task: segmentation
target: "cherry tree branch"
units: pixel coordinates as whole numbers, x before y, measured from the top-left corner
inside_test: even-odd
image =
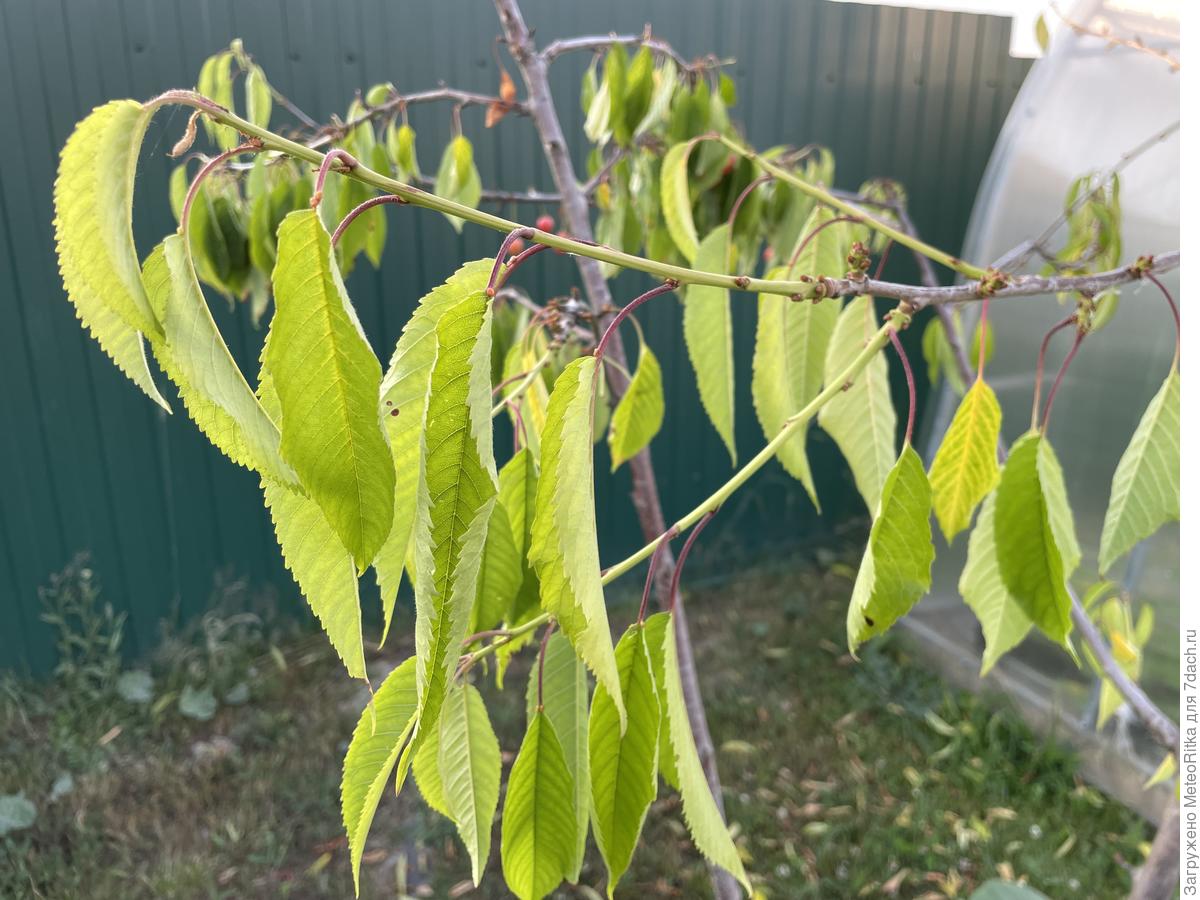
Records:
[[[1161,746],[1178,755],[1179,745],[1179,730],[1166,714],[1152,701],[1141,687],[1127,675],[1116,661],[1108,645],[1091,619],[1074,589],[1068,584],[1068,593],[1071,599],[1071,621],[1102,670],[1134,713]],[[955,349],[955,363],[964,382],[970,382],[973,371],[956,333],[947,327],[947,336]],[[936,288],[939,282],[927,260],[923,265],[918,254],[918,265],[927,288]],[[902,227],[915,235],[916,230],[906,210],[901,209],[899,216]],[[1000,437],[997,450],[1001,463],[1006,459],[1008,451],[1005,441]],[[935,306],[940,316],[945,308]]]
[[[689,71],[698,71],[732,64],[733,60],[721,60],[711,54],[691,63],[668,43],[651,35],[648,24],[641,35],[619,34],[580,36],[552,41],[543,48],[539,55],[545,63],[550,64],[560,56],[572,52],[586,51],[597,52],[606,49],[616,44],[627,46],[645,46],[661,57],[670,58],[682,68]]]

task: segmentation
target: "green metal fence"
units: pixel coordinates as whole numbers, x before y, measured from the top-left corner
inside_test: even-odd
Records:
[[[206,607],[218,569],[281,589],[285,604],[299,602],[280,560],[255,479],[211,449],[184,415],[166,416],[122,378],[80,328],[63,294],[53,253],[51,191],[58,151],[74,123],[93,106],[116,97],[146,98],[166,88],[192,84],[203,58],[239,35],[278,86],[304,109],[323,115],[344,110],[355,89],[389,79],[405,90],[445,83],[476,90],[495,90],[492,42],[499,29],[487,0],[346,0],[172,1],[160,0],[5,0],[0,7],[0,120],[6,124],[0,182],[0,665],[43,671],[53,660],[50,631],[39,621],[38,586],[80,550],[89,550],[106,599],[129,616],[129,645],[135,653],[152,647],[163,617],[189,617]],[[957,250],[986,157],[1029,64],[1007,57],[1009,22],[998,18],[804,0],[664,0],[591,4],[528,0],[525,13],[541,42],[570,34],[641,30],[646,22],[685,53],[732,56],[741,99],[734,112],[755,144],[822,142],[837,154],[838,186],[854,188],[868,175],[892,175],[907,184],[916,221],[930,240]],[[400,208],[390,212],[388,250],[381,272],[360,264],[348,283],[370,338],[385,359],[417,297],[465,260],[494,254],[498,236],[469,226],[460,238],[437,216]],[[678,311],[665,300],[643,318],[666,373],[668,417],[653,449],[668,517],[691,507],[730,472],[728,458],[701,412],[682,347]],[[749,552],[781,537],[803,541],[863,511],[833,444],[818,435],[810,447],[826,513],[821,519],[779,467],[770,466],[717,522],[710,544]],[[489,133],[472,112],[465,117],[485,184],[519,189],[552,187],[529,122],[511,116]],[[183,128],[184,112],[160,115],[149,136],[139,177],[135,236],[143,250],[173,227],[166,197],[167,149]],[[602,558],[616,559],[641,543],[623,477],[598,482]],[[736,302],[738,441],[744,453],[762,442],[748,393],[754,303]],[[568,137],[583,137],[577,90],[585,59],[566,59],[555,65],[554,84]],[[214,312],[243,368],[253,373],[262,335],[217,299]],[[451,130],[448,109],[413,110],[421,161],[431,170]],[[573,283],[568,261],[542,257],[524,283],[546,296]],[[616,297],[632,297],[643,282],[629,274],[616,282]],[[913,277],[910,261],[898,255],[890,274]]]

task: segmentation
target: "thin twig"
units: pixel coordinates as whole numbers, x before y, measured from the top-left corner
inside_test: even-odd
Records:
[[[1046,357],[1050,341],[1055,334],[1076,322],[1076,314],[1072,313],[1050,328],[1044,336],[1039,349],[1035,371],[1034,389],[1031,418],[1031,429],[1037,429],[1039,422],[1039,414],[1041,402],[1041,395],[1044,377]]]
[[[339,222],[331,236],[331,246],[336,247],[341,236],[351,223],[360,215],[369,209],[379,205],[393,203],[407,205],[408,201],[396,195],[380,195],[362,202],[354,208]]]
[[[594,351],[594,357],[602,361],[606,347],[622,321],[641,305],[657,296],[675,290],[679,283],[669,280],[644,293],[623,307],[609,322]]]
[[[905,446],[911,445],[915,420],[916,402],[916,391],[914,375],[906,353],[894,328],[889,334],[890,341],[901,362],[908,388],[908,408],[907,423],[905,435]]]
[[[1045,410],[1041,422],[1041,428],[1044,434],[1048,427],[1055,398],[1064,379],[1067,371],[1077,353],[1086,334],[1083,330],[1077,329],[1074,341],[1063,362],[1047,397]]]
[[[669,594],[671,598],[671,611],[673,611],[678,597],[682,571],[693,545],[703,530],[719,511],[719,506],[710,510],[702,516],[690,532],[681,550],[672,578]],[[677,532],[677,526],[672,526],[672,529],[663,535],[663,542],[669,542],[673,532]]]

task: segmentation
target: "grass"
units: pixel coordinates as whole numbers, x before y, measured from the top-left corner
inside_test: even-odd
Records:
[[[751,573],[733,583],[691,591],[689,612],[731,819],[756,886],[766,898],[963,897],[988,877],[1023,877],[1052,898],[1123,897],[1151,830],[1140,819],[1078,780],[1071,754],[1031,733],[1009,710],[945,688],[894,638],[869,645],[858,662],[845,655],[843,625],[852,569],[837,562],[821,567],[804,563],[784,574]],[[154,700],[125,702],[105,679],[66,672],[47,685],[5,680],[0,691],[0,795],[21,792],[39,808],[35,824],[0,839],[0,896],[63,898],[347,897],[352,893],[337,801],[341,756],[366,694],[345,677],[324,641],[262,618],[213,615],[167,647],[153,663]],[[399,798],[385,796],[364,857],[363,897],[507,897],[499,869],[498,834],[482,889],[471,889],[468,862],[450,823],[427,810],[410,784]],[[688,842],[677,798],[663,790],[618,897],[706,897],[707,871]],[[521,738],[527,657],[511,667],[502,698],[490,682],[482,685],[508,766]],[[220,702],[213,718],[200,722],[180,714],[178,699],[185,684],[243,703]],[[563,887],[560,896],[594,898],[604,889],[603,866],[593,852],[578,887]],[[386,652],[371,663],[376,680],[406,655],[400,622]],[[623,624],[633,609],[620,606],[612,617]]]

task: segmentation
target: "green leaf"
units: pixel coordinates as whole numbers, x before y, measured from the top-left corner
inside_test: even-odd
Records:
[[[437,323],[447,310],[470,295],[485,290],[493,260],[487,259],[466,263],[445,282],[422,297],[400,336],[381,387],[381,409],[390,444],[395,477],[394,508],[392,529],[375,559],[375,568],[383,603],[385,638],[389,627],[405,564],[410,555],[417,506],[418,470],[421,454],[421,438],[429,398],[430,378],[437,351]]]
[[[1143,785],[1143,789],[1148,789],[1157,784],[1166,782],[1174,776],[1177,770],[1177,764],[1173,753],[1167,753],[1155,771]]]
[[[630,137],[636,132],[649,107],[654,87],[654,57],[649,47],[643,45],[634,57],[629,66],[626,78],[624,109],[625,127],[625,134]]]
[[[206,59],[200,71],[196,87],[198,92],[230,111],[234,110],[232,67],[234,63],[234,54],[229,51],[222,51]],[[211,120],[208,116],[202,116],[201,121],[210,140],[217,144],[223,150],[228,150],[237,144],[238,136],[234,129]]]
[[[679,251],[690,264],[695,262],[699,246],[699,240],[692,212],[692,205],[688,182],[688,164],[693,145],[690,141],[673,145],[664,156],[660,174],[660,185],[662,213],[670,235]]]
[[[617,143],[623,146],[629,144],[630,132],[625,115],[627,72],[629,66],[627,50],[620,44],[613,44],[606,55],[604,83],[608,90],[610,106],[609,113],[609,123],[613,138]]]
[[[618,712],[604,685],[598,686],[592,703],[589,720],[589,762],[594,835],[608,871],[608,894],[611,899],[621,877],[627,869],[640,834],[646,813],[656,794],[656,777],[661,713],[643,626],[636,622],[629,627],[616,646],[616,656],[622,694],[628,715],[628,724],[622,733]]]
[[[531,539],[531,531],[535,514],[538,485],[537,462],[532,452],[524,447],[517,451],[499,473],[500,492],[499,501],[506,511],[517,555],[523,561],[527,561]]]
[[[943,374],[954,392],[959,396],[963,395],[966,389],[959,371],[953,350],[948,340],[944,324],[941,319],[931,319],[922,333],[922,351],[931,384],[937,384]]]
[[[655,82],[648,109],[634,133],[635,138],[655,129],[667,120],[671,103],[679,83],[678,71],[675,62],[666,58],[655,73]]]
[[[930,520],[932,506],[930,486],[920,456],[906,443],[884,484],[877,514],[873,523],[853,591],[847,617],[847,633],[850,652],[854,653],[863,642],[889,629],[894,622],[907,613],[930,588],[932,563],[934,558]]]
[[[998,879],[990,879],[971,894],[969,900],[1049,900],[1045,895],[1026,885]]]
[[[977,379],[962,399],[932,463],[929,478],[932,487],[934,510],[947,543],[952,543],[954,537],[969,526],[972,514],[979,503],[995,486],[999,478],[999,468],[996,449],[1001,426],[1001,409],[991,386]]]
[[[572,360],[558,377],[551,395],[542,445],[541,471],[537,487],[536,510],[532,526],[528,556],[539,578],[541,607],[554,617],[580,657],[614,699],[624,728],[624,708],[600,577],[595,516],[591,428],[595,359],[589,355]]]
[[[663,654],[664,630],[673,624],[669,613],[659,612],[645,619],[645,638],[649,650],[661,714],[661,724],[659,732],[658,769],[664,781],[678,790],[679,786],[679,779],[675,764],[675,752],[671,742],[667,708],[666,683]]]
[[[398,125],[394,122],[388,127],[386,141],[388,153],[397,170],[396,177],[406,183],[410,183],[416,177],[420,175],[420,170],[415,151],[415,131],[407,124]]]
[[[285,563],[351,677],[366,678],[358,587],[354,562],[318,505],[305,495],[271,479],[263,478],[260,483]],[[279,404],[269,372],[264,369],[259,378],[262,405],[272,418],[278,419]]]
[[[434,194],[472,208],[478,207],[482,194],[482,187],[479,172],[473,161],[473,151],[470,141],[461,134],[452,140],[444,150],[435,181]],[[461,233],[464,222],[456,216],[446,214],[446,217],[456,232]]]
[[[422,797],[430,809],[449,819],[451,816],[446,799],[440,771],[440,727],[429,730],[412,758],[412,771],[415,782]]]
[[[1017,600],[1007,589],[1001,577],[996,552],[996,541],[994,521],[996,493],[991,493],[985,499],[969,539],[967,559],[959,580],[959,591],[980,622],[985,642],[985,648],[981,665],[980,677],[985,676],[1003,655],[1021,643],[1033,625]]]
[[[706,859],[726,870],[738,880],[749,895],[753,893],[739,854],[712,795],[699,758],[690,724],[681,681],[673,623],[669,613],[666,620],[662,640],[667,722],[670,732],[670,743],[675,755],[675,770],[682,800],[683,815],[694,844]]]
[[[392,672],[382,683],[361,715],[353,734],[344,762],[341,786],[342,813],[347,835],[356,895],[359,890],[359,870],[368,832],[384,788],[415,723],[417,701],[416,658],[409,658]]]
[[[707,414],[729,451],[732,465],[736,466],[736,451],[734,435],[734,373],[732,321],[729,290],[705,285],[689,285],[684,294],[683,329],[689,357],[695,372],[701,400]],[[694,267],[702,271],[726,273],[730,263],[730,232],[727,224],[722,224],[707,235],[695,255]]]
[[[573,804],[576,819],[575,848],[566,878],[573,883],[577,882],[585,854],[589,812],[591,804],[589,762],[588,683],[586,669],[563,634],[556,630],[547,642],[542,677],[542,695],[544,712],[560,741],[566,764],[574,785]],[[538,666],[531,667],[526,693],[527,718],[531,720],[537,712],[538,694]]]
[[[450,688],[446,695],[441,718],[439,764],[440,778],[450,817],[454,822],[471,858],[474,884],[478,886],[490,853],[492,824],[499,797],[501,766],[500,749],[481,696],[473,685]]]
[[[455,668],[477,591],[486,531],[497,489],[493,456],[490,408],[490,303],[480,290],[447,311],[438,323],[436,360],[430,377],[430,395],[422,438],[414,548],[417,666],[419,717],[412,749],[418,749],[424,735],[436,725],[447,685]],[[399,777],[402,781],[411,749],[400,758]]]
[[[306,492],[323,511],[362,572],[371,561],[391,530],[395,474],[390,451],[379,419],[378,402],[381,371],[349,301],[330,247],[330,240],[314,209],[291,212],[280,225],[277,262],[272,277],[277,309],[270,326],[263,357],[279,396],[282,457],[295,469]]]
[[[493,627],[505,619],[511,610],[524,577],[523,561],[516,548],[511,525],[505,508],[500,502],[492,506],[481,562],[477,593],[473,608],[469,631],[473,633]]]
[[[1180,520],[1180,376],[1175,366],[1147,407],[1116,469],[1101,537],[1099,567],[1102,573],[1107,572],[1120,557],[1167,522]]]
[[[162,334],[143,287],[139,262],[132,234],[132,199],[138,152],[151,114],[135,101],[124,100],[98,107],[76,126],[62,151],[54,191],[56,249],[64,287],[79,319],[121,371],[158,404],[169,411],[150,374],[141,332],[155,339]]]
[[[886,357],[882,352],[872,357],[855,381],[821,409],[818,420],[820,425],[834,439],[848,462],[857,487],[869,511],[875,515],[885,482],[896,460],[895,445],[896,418],[891,398]],[[877,329],[873,298],[862,295],[846,306],[839,317],[828,350],[825,363],[825,377],[827,384],[846,369]]]
[[[555,888],[569,874],[575,847],[575,823],[570,800],[573,788],[560,743],[545,713],[537,711],[532,718],[509,776],[501,827],[501,860],[507,886],[522,900],[539,900]]]
[[[280,457],[280,433],[259,402],[230,353],[212,317],[196,278],[185,237],[173,233],[152,251],[145,264],[143,276],[146,292],[164,329],[164,339],[153,344],[159,364],[177,386],[186,409],[205,436],[234,462],[282,483],[296,485],[296,474]]]
[[[776,436],[789,418],[809,403],[822,389],[825,356],[838,318],[840,303],[832,300],[794,302],[777,295],[759,294],[758,315],[753,363],[752,394],[758,419],[768,440]],[[806,452],[807,423],[779,449],[777,457],[786,471],[802,483],[819,512],[820,506]],[[769,281],[787,278],[787,267],[778,267],[766,274]],[[802,256],[810,256],[810,248],[822,242],[823,231],[810,244]]]
[[[608,437],[613,471],[647,446],[660,429],[665,409],[662,385],[662,373],[657,359],[644,340],[640,345],[637,368],[613,414]]]
[[[1012,446],[997,489],[995,519],[996,555],[1002,580],[1027,616],[1052,639],[1065,645],[1071,626],[1067,580],[1078,565],[1080,557],[1060,466],[1050,445],[1040,433],[1031,430]]]
[[[611,104],[609,87],[606,79],[593,96],[586,111],[584,126],[584,133],[590,142],[601,145],[606,143],[611,135],[610,120]]]
[[[272,106],[272,95],[270,86],[261,67],[254,64],[247,73],[245,85],[246,118],[254,124],[265,129],[269,123]]]

